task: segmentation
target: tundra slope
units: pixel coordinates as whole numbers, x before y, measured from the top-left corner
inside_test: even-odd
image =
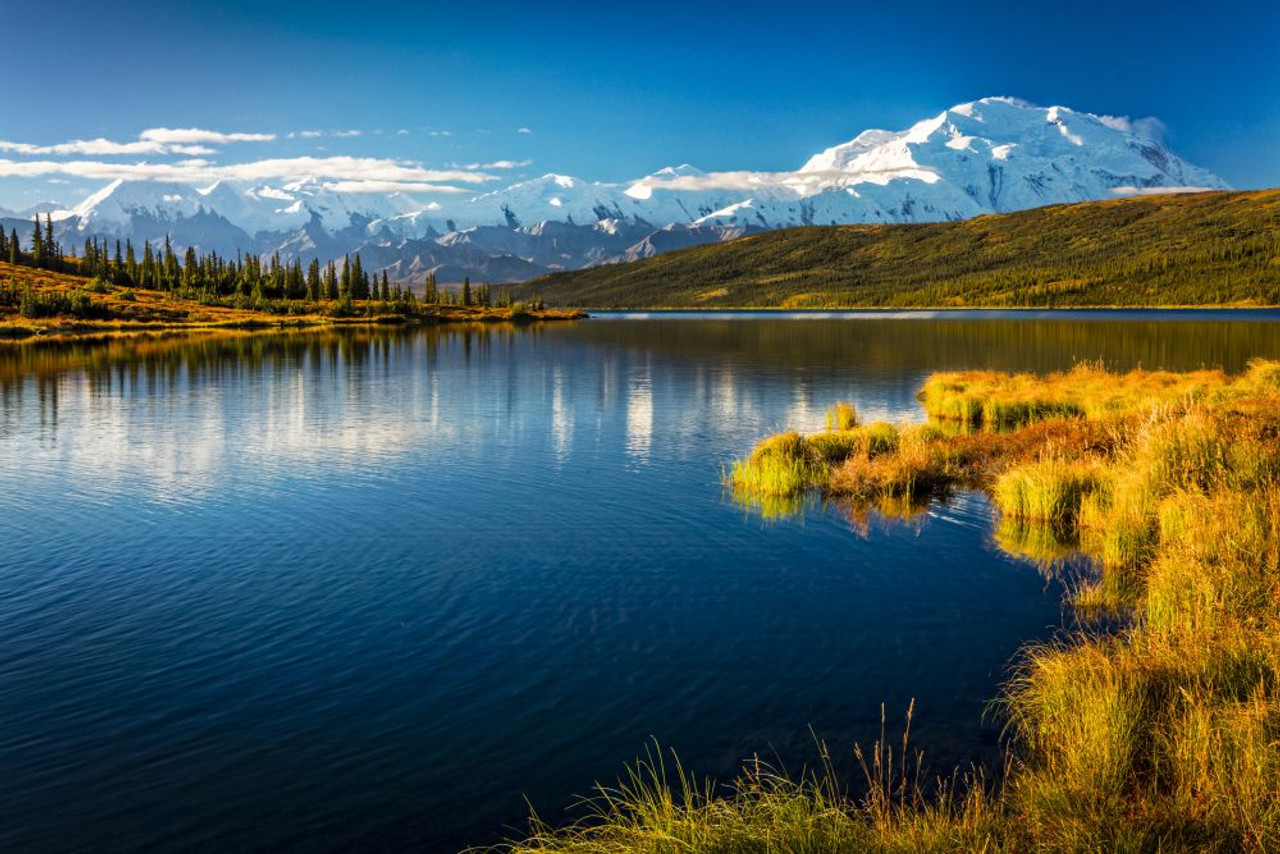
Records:
[[[1280,189],[1239,193],[1207,193],[1154,196],[1056,206],[947,223],[799,228],[760,234],[718,245],[697,247],[629,265],[605,266],[547,277],[516,288],[542,294],[551,303],[595,308],[716,307],[911,307],[1280,305]]]

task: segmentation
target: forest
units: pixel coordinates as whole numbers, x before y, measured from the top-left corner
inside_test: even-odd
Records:
[[[0,229],[0,264],[8,267],[0,281],[0,315],[14,313],[24,320],[65,319],[84,321],[129,320],[169,320],[196,314],[182,306],[221,309],[246,315],[343,318],[441,318],[443,308],[484,313],[497,310],[516,315],[543,310],[542,301],[536,297],[517,305],[508,288],[496,293],[489,283],[473,286],[469,279],[453,290],[439,285],[433,274],[427,277],[420,295],[406,285],[391,282],[386,270],[374,274],[364,267],[359,253],[323,265],[314,258],[304,270],[301,260],[284,263],[277,254],[267,259],[241,253],[231,258],[186,248],[179,257],[169,238],[156,247],[145,241],[140,251],[129,241],[87,236],[78,254],[58,243],[51,218],[46,214],[43,223],[37,215],[25,246],[15,228],[7,236]],[[139,310],[137,292],[151,293],[146,310]]]

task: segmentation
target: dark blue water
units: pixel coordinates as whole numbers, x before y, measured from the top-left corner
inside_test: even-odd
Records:
[[[962,367],[1048,369],[1095,357],[1117,366],[1238,367],[1250,356],[1280,354],[1275,324],[1251,319],[1171,321],[1138,315],[1096,323],[1068,320],[598,320],[559,326],[406,332],[374,331],[8,347],[0,355],[0,850],[450,850],[520,832],[529,801],[553,819],[595,780],[609,780],[653,738],[676,749],[695,771],[727,777],[754,752],[796,766],[813,756],[811,727],[841,755],[878,734],[881,702],[895,718],[917,699],[913,739],[936,771],[997,757],[998,722],[981,719],[1018,647],[1064,626],[1057,586],[992,546],[990,509],[979,496],[963,496],[910,522],[861,521],[815,503],[797,520],[767,521],[723,496],[719,468],[778,427],[816,428],[831,401],[852,399],[868,417],[919,418],[913,393],[929,370]]]

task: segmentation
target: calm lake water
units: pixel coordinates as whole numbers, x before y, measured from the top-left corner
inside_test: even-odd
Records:
[[[998,723],[981,719],[1019,646],[1068,627],[1057,584],[993,547],[989,505],[967,494],[908,523],[859,518],[812,502],[798,519],[767,521],[721,494],[720,467],[772,430],[819,428],[826,406],[852,399],[867,418],[920,419],[914,393],[931,370],[969,368],[1048,371],[1099,358],[1112,367],[1239,368],[1253,355],[1280,356],[1280,328],[1273,313],[1108,313],[860,316],[604,316],[581,323],[511,329],[378,330],[0,347],[0,850],[450,850],[520,832],[529,801],[550,819],[656,739],[676,749],[691,769],[727,778],[752,753],[797,767],[813,757],[813,731],[831,743],[846,771],[851,744],[877,736],[882,701],[894,722],[916,698],[913,740],[935,772],[997,756]]]

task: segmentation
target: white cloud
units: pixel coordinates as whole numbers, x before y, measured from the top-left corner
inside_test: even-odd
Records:
[[[533,133],[531,129],[527,127],[521,127],[517,128],[516,133],[521,134],[531,134]]]
[[[305,157],[273,158],[234,164],[215,165],[206,161],[167,163],[115,163],[91,160],[53,161],[48,160],[22,161],[0,159],[0,177],[34,177],[61,176],[99,180],[153,180],[183,183],[200,183],[226,179],[244,181],[293,180],[306,176],[322,181],[335,182],[351,189],[357,181],[362,188],[372,190],[375,182],[407,192],[459,192],[451,183],[479,184],[498,179],[482,171],[461,169],[433,170],[416,163],[386,159],[341,156],[321,157]]]
[[[1193,186],[1176,186],[1139,188],[1130,186],[1111,188],[1111,192],[1118,196],[1155,196],[1159,195],[1211,192],[1216,188]]]
[[[410,130],[402,128],[396,131],[396,134],[400,136],[410,136]]]
[[[453,194],[474,192],[470,189],[445,185],[416,182],[377,181],[354,180],[356,181],[338,181],[326,183],[326,188],[336,192],[351,193],[355,192],[386,193],[400,192],[405,193],[440,193]]]
[[[533,161],[529,160],[514,161],[512,160],[499,160],[488,163],[475,163],[466,165],[465,168],[469,170],[481,170],[485,169],[504,170],[508,170],[526,167],[532,165]]]
[[[434,130],[429,132],[428,136],[437,137],[450,137],[454,135],[452,131],[444,130],[438,131]]]
[[[348,138],[353,138],[363,136],[364,132],[356,129],[340,130],[332,130],[308,129],[307,130],[293,131],[286,134],[286,138],[291,139]],[[381,133],[381,131],[374,131],[374,133]]]
[[[1157,142],[1162,141],[1167,129],[1164,123],[1156,117],[1148,117],[1136,119],[1131,119],[1126,116],[1117,116],[1099,115],[1098,119],[1106,126],[1119,131],[1139,135]]]
[[[140,140],[169,144],[209,144],[222,145],[239,142],[269,142],[276,140],[276,135],[268,133],[227,133],[195,128],[176,129],[166,128],[151,128],[143,131],[139,136]]]
[[[0,151],[26,155],[80,155],[97,156],[120,155],[157,155],[171,153],[196,155],[213,153],[213,149],[196,145],[174,145],[153,141],[116,142],[102,138],[88,140],[77,140],[51,145],[39,145],[0,140]]]
[[[61,143],[45,145],[0,140],[0,151],[27,156],[66,156],[71,155],[94,156],[137,156],[174,154],[197,156],[213,154],[216,150],[208,146],[248,141],[270,141],[275,139],[275,134],[222,133],[199,129],[179,129],[153,128],[143,131],[135,141],[119,142],[103,138],[76,139]]]
[[[758,191],[763,187],[796,182],[793,173],[777,173],[732,171],[694,175],[684,175],[648,177],[632,184],[632,189],[659,187],[664,189],[690,191],[717,190],[724,190],[750,192]]]

